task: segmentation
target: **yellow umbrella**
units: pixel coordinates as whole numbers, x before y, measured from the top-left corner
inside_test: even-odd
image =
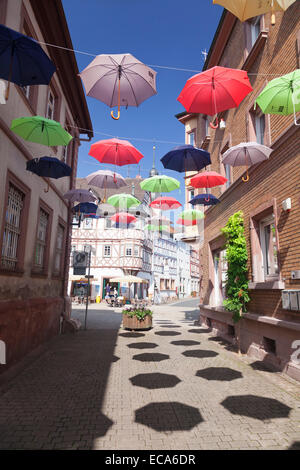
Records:
[[[264,14],[270,12],[272,13],[272,17],[271,21],[273,26],[275,23],[275,11],[285,11],[297,0],[213,0],[213,4],[218,4],[222,6],[239,18],[239,20],[243,22],[250,18]]]

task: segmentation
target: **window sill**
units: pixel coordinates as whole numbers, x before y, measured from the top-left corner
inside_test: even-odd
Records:
[[[34,270],[34,268],[31,272],[31,277],[46,278],[48,277],[47,271],[46,273],[45,270],[40,270],[42,271]]]
[[[284,290],[285,288],[285,283],[284,281],[274,280],[275,281],[255,282],[250,282],[248,287],[252,290],[256,289],[267,290]]]
[[[3,268],[0,268],[0,275],[7,276],[13,276],[20,277],[24,275],[24,270],[18,269],[20,270],[11,270]]]
[[[266,30],[262,30],[264,31],[261,31],[257,39],[249,53],[242,67],[242,71],[243,70],[249,71],[257,58],[259,54],[262,50],[265,44],[268,37],[268,31]]]

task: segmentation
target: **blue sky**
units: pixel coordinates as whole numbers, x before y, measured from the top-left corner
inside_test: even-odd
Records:
[[[143,178],[148,177],[152,166],[153,146],[156,145],[156,166],[159,171],[183,181],[182,175],[163,168],[160,159],[165,153],[175,146],[184,143],[184,126],[173,116],[185,110],[176,99],[187,80],[195,73],[191,72],[163,69],[154,66],[166,66],[201,71],[204,64],[204,57],[201,51],[208,51],[219,21],[223,9],[217,5],[213,5],[211,0],[190,0],[186,3],[180,0],[62,0],[73,43],[74,49],[93,54],[120,53],[130,53],[157,71],[157,88],[158,94],[148,99],[138,107],[121,108],[121,118],[115,122],[110,116],[110,109],[100,101],[87,97],[87,101],[95,134],[92,143],[113,136],[127,139],[144,154],[139,168],[136,164],[125,167],[117,167],[117,171],[123,175],[133,177],[140,173]],[[82,177],[99,169],[111,168],[101,164],[88,155],[90,144],[84,144],[80,146],[78,176]],[[93,57],[76,53],[79,70],[80,72],[92,61]],[[169,194],[182,200],[184,193],[183,189]]]

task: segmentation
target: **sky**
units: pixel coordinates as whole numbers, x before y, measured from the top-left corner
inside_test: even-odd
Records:
[[[139,165],[113,168],[125,177],[135,177],[138,173],[144,178],[149,177],[149,172],[152,167],[153,155],[153,146],[155,145],[155,162],[158,172],[180,179],[181,189],[168,194],[183,202],[184,198],[183,174],[164,169],[160,161],[164,154],[176,146],[184,143],[184,126],[175,118],[176,114],[185,111],[177,98],[188,79],[204,67],[204,51],[208,52],[223,10],[220,6],[212,4],[212,0],[190,0],[186,3],[182,0],[62,0],[73,44],[74,49],[94,55],[105,54],[130,53],[156,71],[157,94],[146,100],[138,107],[121,108],[121,115],[118,121],[113,120],[110,115],[111,108],[94,98],[86,97],[94,131],[94,139],[89,143],[82,143],[79,152],[78,177],[83,177],[99,169],[113,169],[110,165],[101,164],[88,154],[91,143],[112,137],[129,140],[144,156]],[[80,72],[92,61],[94,57],[76,52],[78,67]],[[160,68],[158,66],[188,69],[193,71],[183,71]]]

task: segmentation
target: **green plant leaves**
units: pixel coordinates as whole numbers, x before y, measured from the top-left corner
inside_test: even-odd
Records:
[[[246,241],[244,233],[244,228],[243,213],[240,211],[230,217],[225,227],[220,230],[226,237],[226,259],[228,267],[226,283],[226,293],[227,297],[224,301],[223,304],[227,310],[233,312],[233,320],[236,324],[242,317],[242,312],[247,312],[246,305],[250,300],[248,289],[248,270],[247,266],[248,256]]]
[[[132,308],[128,309],[124,309],[121,314],[128,315],[130,318],[135,317],[140,321],[141,321],[147,316],[152,316],[153,314],[153,312],[151,310],[143,308]]]

